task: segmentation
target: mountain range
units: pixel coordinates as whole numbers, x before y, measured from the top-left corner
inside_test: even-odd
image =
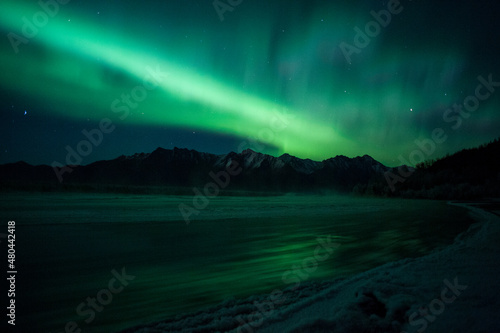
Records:
[[[150,153],[140,153],[129,156],[123,155],[112,160],[99,161],[83,166],[65,166],[61,168],[44,165],[35,166],[22,162],[0,165],[0,190],[35,190],[46,191],[67,190],[135,192],[146,193],[153,192],[186,194],[194,187],[202,187],[214,181],[214,176],[228,171],[232,166],[241,172],[230,177],[226,192],[242,191],[269,193],[300,192],[336,192],[361,194],[445,199],[499,195],[500,181],[500,142],[497,140],[477,148],[465,150],[438,160],[417,165],[416,169],[406,167],[392,168],[384,165],[367,155],[351,158],[341,155],[321,161],[302,159],[286,154],[276,157],[249,150],[219,155],[178,148],[170,149],[158,148]]]
[[[239,153],[232,152],[222,155],[218,155],[180,148],[168,149],[158,148],[150,153],[140,153],[129,156],[123,155],[112,160],[99,161],[83,166],[66,166],[62,168],[55,168],[45,165],[33,166],[23,162],[0,165],[0,186],[5,188],[28,187],[38,184],[45,188],[80,186],[147,186],[185,187],[202,186],[211,180],[208,174],[221,172],[232,163],[241,167],[241,173],[231,179],[231,183],[228,189],[234,190],[287,192],[292,191],[307,191],[321,189],[327,189],[346,192],[351,191],[355,185],[361,183],[365,184],[383,176],[384,172],[390,169],[367,155],[354,158],[338,156],[320,162],[307,159],[302,159],[286,154],[276,157],[256,152],[248,149]]]

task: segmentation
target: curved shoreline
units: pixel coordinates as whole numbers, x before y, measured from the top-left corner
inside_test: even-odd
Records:
[[[271,319],[260,332],[297,331],[306,332],[333,330],[337,332],[353,332],[357,331],[378,332],[415,332],[419,330],[427,332],[489,332],[498,331],[500,324],[496,319],[496,312],[500,305],[500,292],[492,293],[500,268],[500,218],[494,214],[464,203],[449,203],[458,206],[468,208],[477,222],[455,238],[454,244],[419,258],[402,260],[386,264],[342,282],[315,296],[306,304],[296,307],[285,315],[291,318],[289,322]],[[456,280],[460,286],[467,285],[466,289],[450,304],[446,304],[441,312],[439,300],[447,282]],[[385,316],[381,316],[379,312],[385,309]],[[424,307],[424,315],[420,310]]]
[[[281,304],[275,304],[269,301],[269,295],[252,296],[244,300],[230,300],[205,311],[179,316],[174,320],[165,321],[146,326],[131,328],[121,332],[125,333],[182,331],[187,332],[227,331],[232,332],[275,332],[415,332],[419,330],[427,332],[488,332],[499,331],[500,324],[496,319],[496,309],[500,308],[500,293],[495,288],[496,278],[500,273],[500,217],[470,204],[448,202],[453,205],[468,208],[476,222],[455,238],[453,244],[420,257],[395,261],[342,280],[307,283],[296,290],[283,290],[286,301]],[[260,305],[260,315],[256,313],[256,304]],[[442,293],[447,287],[449,292]],[[235,322],[241,326],[235,328]]]

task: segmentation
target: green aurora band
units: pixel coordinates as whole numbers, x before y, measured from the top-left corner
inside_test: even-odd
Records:
[[[347,20],[348,11],[335,13],[336,20],[325,29],[324,10],[318,10],[288,35],[277,40],[270,17],[263,16],[258,28],[248,29],[252,19],[242,13],[235,38],[227,30],[215,41],[182,41],[177,37],[145,36],[144,27],[132,20],[126,28],[99,24],[84,14],[71,12],[71,3],[60,8],[27,44],[20,44],[18,54],[12,51],[0,53],[3,72],[2,88],[37,100],[50,115],[77,120],[111,118],[116,125],[163,126],[203,130],[242,138],[256,138],[266,144],[266,152],[278,155],[286,152],[299,157],[319,160],[341,154],[352,156],[368,154],[388,165],[400,165],[395,156],[407,156],[415,147],[414,139],[428,138],[434,127],[450,128],[441,118],[443,111],[472,92],[477,83],[462,73],[467,69],[465,51],[455,45],[431,45],[424,50],[406,49],[384,42],[384,30],[350,65],[339,55],[338,44],[354,37],[353,22]],[[22,17],[41,10],[39,6],[8,1],[0,12],[0,28],[22,36]],[[116,109],[126,103],[115,101],[125,94],[129,94],[150,75],[151,69],[163,72],[158,87],[147,91],[147,96],[125,116]],[[213,51],[214,45],[233,45],[227,59],[217,61]],[[481,106],[481,117],[492,116],[497,106],[498,102]],[[368,12],[356,12],[358,26],[369,20]],[[438,155],[455,150],[459,145],[438,146]],[[285,115],[282,127],[272,126],[278,114]],[[482,143],[483,138],[474,141],[472,134],[466,134],[468,145]],[[277,59],[266,68],[271,51]],[[473,73],[486,76],[490,73]]]

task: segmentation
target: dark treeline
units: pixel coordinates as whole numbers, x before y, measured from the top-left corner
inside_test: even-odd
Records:
[[[489,143],[476,148],[466,149],[433,161],[427,161],[416,166],[413,173],[407,177],[402,177],[404,181],[396,182],[392,191],[388,185],[387,179],[381,179],[366,185],[361,184],[354,189],[355,193],[362,194],[411,198],[442,199],[473,199],[500,196],[500,141],[497,139]],[[393,170],[394,175],[398,175],[397,170]]]

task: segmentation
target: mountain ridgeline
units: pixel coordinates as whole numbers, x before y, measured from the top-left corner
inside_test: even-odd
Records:
[[[112,160],[100,161],[84,166],[70,166],[55,168],[45,165],[33,166],[23,162],[0,165],[0,190],[71,191],[88,191],[111,192],[191,194],[193,187],[203,188],[207,184],[215,182],[216,175],[222,175],[230,170],[237,170],[223,183],[221,194],[253,193],[270,194],[293,192],[324,193],[335,192],[365,195],[410,197],[441,199],[460,199],[499,195],[500,181],[500,141],[495,141],[474,149],[464,150],[431,163],[424,163],[411,170],[405,166],[397,168],[387,167],[367,155],[353,158],[338,156],[318,162],[307,159],[302,159],[286,154],[276,157],[256,152],[248,149],[240,153],[231,152],[224,155],[218,155],[177,148],[171,150],[159,148],[152,152],[119,157]]]
[[[217,174],[227,169],[231,164],[242,171],[232,177],[226,189],[233,191],[284,192],[296,192],[326,190],[349,192],[358,184],[367,184],[380,178],[388,168],[367,155],[354,158],[339,156],[319,162],[306,159],[302,159],[286,154],[279,157],[258,153],[248,149],[240,153],[231,152],[224,155],[217,155],[179,148],[169,149],[158,148],[151,153],[142,153],[129,156],[121,156],[112,160],[100,161],[84,166],[69,166],[55,169],[49,166],[32,166],[24,162],[0,165],[0,187],[13,189],[21,188],[38,188],[42,190],[72,189],[134,191],[147,191],[164,187],[167,191],[175,189],[182,194],[182,188],[202,187],[206,184],[214,181],[210,174]]]

